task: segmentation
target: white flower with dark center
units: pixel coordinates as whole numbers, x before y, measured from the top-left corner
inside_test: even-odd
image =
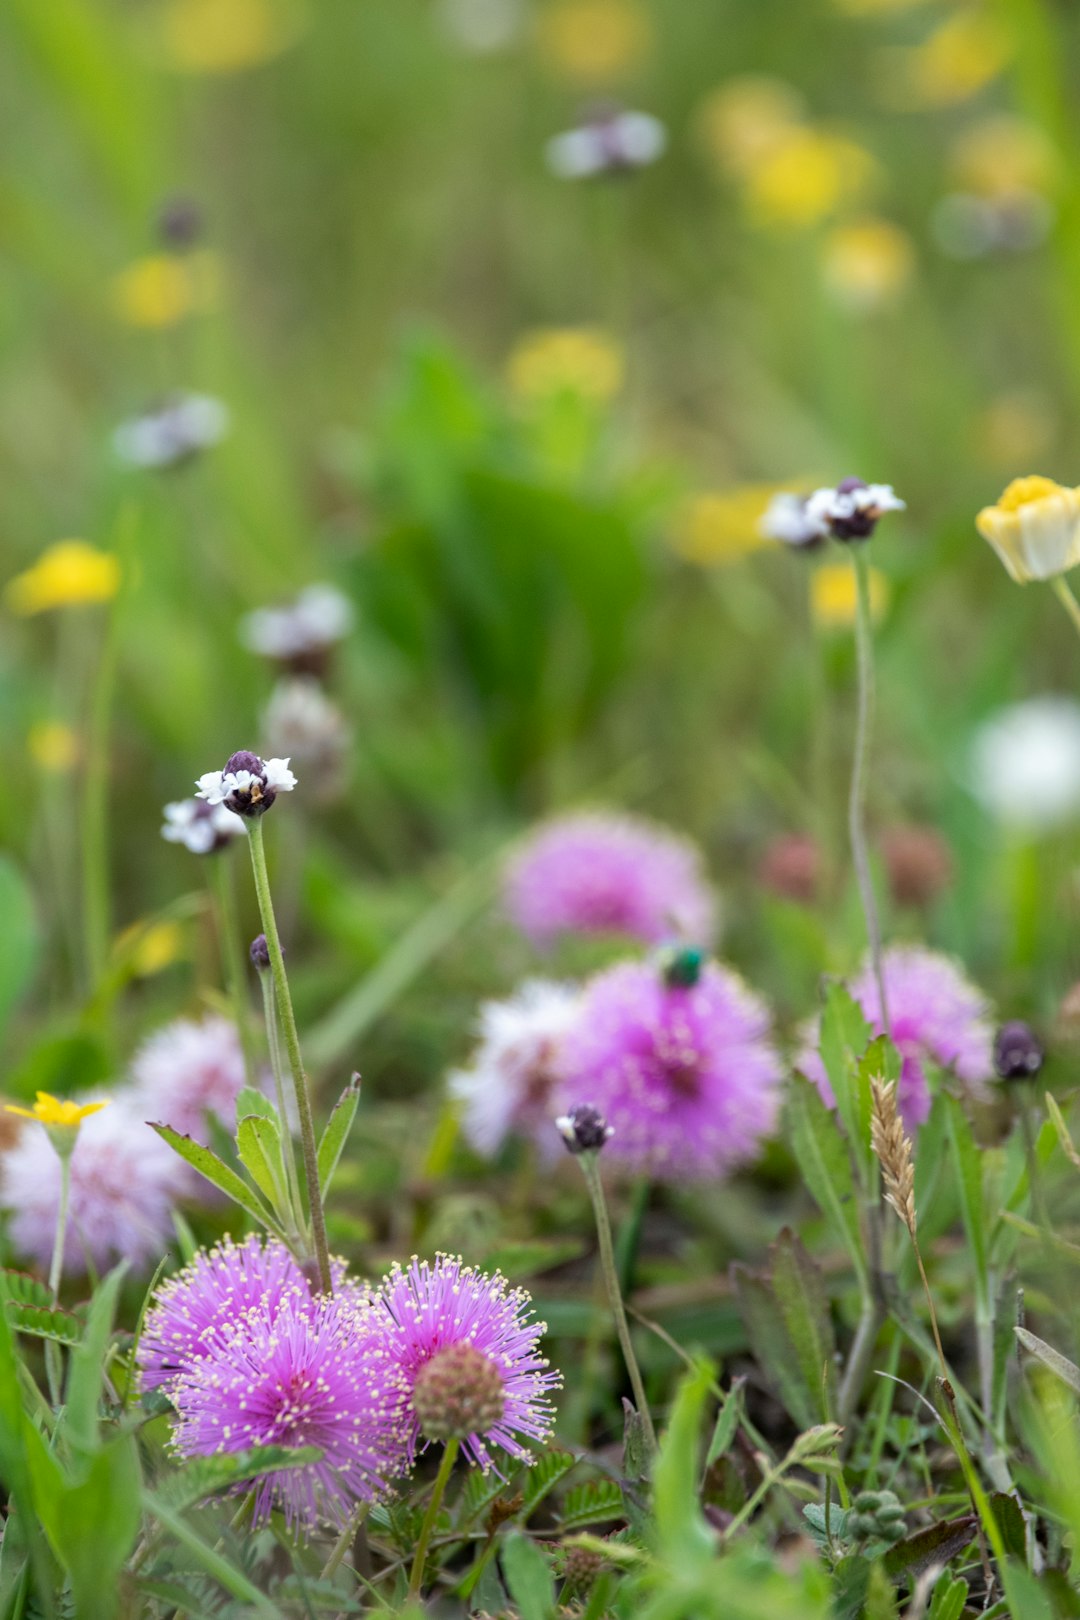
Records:
[[[548,1157],[553,1157],[558,1143],[551,1125],[560,1111],[560,1058],[563,1039],[577,1018],[581,997],[575,986],[538,979],[526,981],[510,999],[482,1004],[479,1019],[480,1042],[469,1067],[449,1075],[449,1091],[463,1106],[463,1130],[470,1143],[485,1156],[495,1155],[510,1132],[531,1137]]]
[[[221,850],[234,838],[245,833],[244,821],[221,803],[212,805],[203,799],[193,798],[165,805],[161,835],[166,841],[183,845],[192,853],[203,855]]]
[[[972,746],[969,782],[973,791],[989,814],[1001,823],[1033,835],[1080,819],[1080,704],[1060,695],[1043,695],[998,711],[978,728]]]
[[[229,429],[229,412],[221,402],[211,397],[197,394],[175,394],[141,415],[120,424],[113,433],[113,448],[118,458],[130,466],[140,468],[167,468],[183,462],[217,444]]]
[[[298,781],[290,769],[288,759],[272,758],[265,761],[250,751],[245,750],[232,754],[223,771],[206,773],[196,781],[197,796],[213,806],[222,805],[239,816],[253,817],[261,815],[272,806],[278,793],[294,790]]]
[[[798,548],[811,548],[819,545],[828,533],[827,525],[819,518],[813,518],[808,513],[808,497],[789,492],[780,492],[773,496],[760,521],[759,528],[763,537]]]
[[[858,478],[846,478],[838,486],[816,490],[806,501],[806,519],[808,524],[820,526],[824,532],[841,541],[868,539],[872,535],[879,519],[887,512],[905,510],[905,503],[898,498],[890,485],[868,484]]]
[[[663,124],[653,116],[642,112],[606,109],[598,112],[579,127],[556,136],[548,142],[545,150],[548,167],[557,177],[565,179],[583,179],[628,172],[649,165],[661,156],[667,144],[667,133]]]
[[[282,606],[256,609],[241,619],[238,633],[242,644],[255,653],[288,665],[297,673],[321,673],[327,650],[346,636],[352,628],[354,618],[352,604],[344,594],[329,584],[313,584],[305,589],[293,602]]]

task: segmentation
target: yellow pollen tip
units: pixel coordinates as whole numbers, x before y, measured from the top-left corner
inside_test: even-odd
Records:
[[[1062,493],[1064,487],[1051,479],[1037,475],[1032,475],[1015,479],[1009,484],[997,503],[998,509],[1007,512],[1013,512],[1046,498]]]

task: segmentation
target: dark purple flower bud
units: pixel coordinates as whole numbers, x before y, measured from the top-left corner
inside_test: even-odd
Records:
[[[1043,1046],[1029,1025],[1025,1021],[1015,1020],[1003,1025],[996,1034],[994,1045],[994,1064],[996,1072],[1001,1079],[1010,1081],[1029,1080],[1036,1078],[1042,1068],[1045,1056]]]
[[[265,934],[261,933],[252,942],[249,949],[250,959],[257,971],[261,973],[269,969],[270,963],[270,955]]]
[[[202,234],[203,224],[202,210],[195,200],[178,194],[166,200],[159,209],[156,222],[157,232],[162,242],[171,247],[183,250],[192,247]]]
[[[614,1132],[599,1111],[592,1106],[584,1105],[575,1108],[567,1114],[556,1119],[555,1123],[569,1151],[575,1155],[600,1151]]]

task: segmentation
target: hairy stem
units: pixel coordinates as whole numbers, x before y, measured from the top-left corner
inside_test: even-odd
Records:
[[[209,858],[215,905],[215,919],[223,973],[242,1049],[247,1086],[256,1085],[256,1068],[243,949],[238,932],[233,875],[229,850],[214,852]]]
[[[882,1029],[887,1036],[890,1028],[883,968],[880,923],[870,867],[865,822],[865,807],[869,752],[874,710],[874,678],[869,570],[865,547],[856,542],[851,548],[857,591],[856,634],[858,680],[858,699],[855,744],[849,802],[849,837],[868,939],[871,961],[880,1003]]]
[[[595,1152],[584,1152],[577,1156],[585,1178],[593,1208],[598,1237],[601,1268],[615,1325],[638,1411],[643,1423],[651,1451],[655,1453],[657,1442],[655,1431],[631,1337],[623,1302],[613,1244],[611,1227]]]
[[[272,976],[263,970],[259,975],[264,1007],[264,1018],[268,1051],[275,1084],[275,1095],[284,1135],[283,1148],[289,1193],[293,1206],[294,1224],[298,1233],[304,1231],[303,1206],[295,1160],[293,1137],[290,1127],[285,1097],[284,1080]]]

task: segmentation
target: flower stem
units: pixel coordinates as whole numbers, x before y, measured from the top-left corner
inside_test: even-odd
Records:
[[[62,1276],[70,1193],[70,1153],[59,1153],[61,1176],[56,1230],[48,1281],[48,1285],[54,1303],[58,1303]],[[46,1368],[53,1406],[59,1408],[62,1388],[62,1365],[60,1347],[55,1341],[47,1339],[45,1343]]]
[[[333,1289],[317,1163],[317,1155],[310,1098],[280,940],[272,900],[266,863],[261,820],[252,817],[249,821],[248,840],[261,919],[267,942],[277,1010],[280,1017],[292,1076],[300,1126],[312,1235],[322,1290],[329,1294]]]
[[[256,1068],[243,951],[238,932],[234,882],[230,855],[227,850],[213,853],[208,857],[215,900],[216,926],[223,973],[242,1049],[246,1082],[248,1086],[256,1085]]]
[[[849,833],[853,860],[867,932],[872,966],[880,1004],[880,1020],[883,1032],[888,1036],[890,1029],[883,966],[880,923],[870,867],[866,835],[865,810],[868,759],[874,708],[874,679],[869,571],[865,547],[856,542],[851,548],[857,592],[856,633],[858,679],[858,700],[855,745],[849,803]]]
[[[448,1481],[458,1453],[460,1442],[456,1436],[447,1441],[423,1522],[416,1548],[408,1586],[408,1600],[413,1601],[419,1598],[422,1587],[428,1549],[442,1503]]]
[[[1052,584],[1055,593],[1072,621],[1075,628],[1080,634],[1080,604],[1063,574],[1053,577]]]
[[[259,976],[263,999],[267,1044],[275,1086],[276,1099],[283,1131],[283,1150],[289,1194],[293,1207],[295,1230],[299,1233],[303,1231],[303,1207],[295,1161],[294,1146],[285,1099],[284,1084],[273,982],[270,973],[262,972]]]
[[[618,1336],[638,1412],[642,1420],[651,1452],[655,1452],[657,1445],[656,1435],[631,1337],[621,1293],[613,1245],[611,1227],[595,1152],[585,1152],[576,1155],[585,1178],[593,1208],[598,1237],[601,1267]]]

